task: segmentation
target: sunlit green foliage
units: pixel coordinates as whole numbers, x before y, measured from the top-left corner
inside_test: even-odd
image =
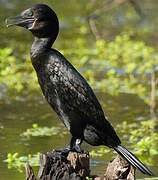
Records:
[[[158,155],[158,133],[156,127],[156,122],[153,120],[147,120],[145,121],[138,122],[136,123],[132,123],[130,124],[126,121],[125,121],[121,124],[117,125],[116,129],[120,134],[122,138],[125,142],[129,144],[129,149],[135,154],[145,163],[149,165],[152,165],[153,163],[153,157],[156,155]],[[91,151],[90,154],[92,158],[94,157],[106,155],[104,154],[109,153],[110,150],[105,148],[106,147],[101,147],[100,149],[96,151],[94,150]],[[126,133],[129,132],[129,134]]]
[[[125,93],[136,94],[147,103],[150,104],[151,102],[150,96],[151,94],[151,86],[150,82],[151,74],[152,70],[157,71],[158,69],[157,63],[158,55],[155,49],[149,46],[145,45],[145,43],[141,41],[137,41],[131,40],[129,35],[125,34],[117,36],[112,42],[108,42],[102,39],[96,41],[96,47],[89,49],[87,43],[82,39],[77,39],[78,48],[75,47],[74,49],[63,51],[69,56],[72,52],[76,54],[72,56],[75,57],[73,62],[77,64],[80,67],[87,67],[83,74],[87,77],[90,83],[93,87],[104,91],[113,95],[117,95],[119,93]],[[158,93],[158,91],[156,91],[156,96]],[[99,76],[99,82],[97,80]],[[78,61],[75,59],[80,59]]]
[[[95,178],[86,177],[86,180],[93,180]]]
[[[158,56],[156,51],[151,47],[147,46],[144,42],[131,40],[129,35],[125,34],[116,37],[112,42],[108,42],[102,39],[96,41],[96,46],[92,48],[87,44],[83,37],[76,40],[76,46],[62,51],[67,58],[71,57],[71,62],[84,71],[81,73],[88,78],[90,84],[93,86],[93,87],[111,94],[116,95],[119,93],[125,93],[136,94],[147,103],[150,104],[151,102],[150,96],[151,92],[150,82],[151,74],[152,70],[157,71],[158,69],[157,62]],[[30,62],[28,59],[25,61],[16,60],[15,56],[12,56],[13,51],[10,48],[0,49],[0,59],[2,62],[0,66],[1,72],[0,78],[2,83],[7,85],[8,88],[14,88],[19,91],[27,87],[32,89],[37,88],[38,83],[34,83],[36,79],[35,74],[33,70]],[[158,95],[158,91],[156,91],[156,96]]]
[[[31,89],[36,89],[37,85],[35,86],[34,87],[35,81],[37,79],[33,78],[33,77],[35,73],[33,70],[33,69],[29,60],[30,59],[23,60],[25,59],[17,59],[13,54],[13,49],[9,48],[3,48],[5,49],[0,49],[0,73],[0,86],[4,86],[8,88],[9,89],[14,89],[19,92],[28,87]]]
[[[129,143],[131,150],[144,162],[150,165],[153,164],[153,159],[154,155],[158,155],[158,133],[156,127],[156,122],[153,120],[145,120],[147,121],[143,121],[135,123],[130,124],[126,121],[124,121],[121,125],[117,125],[117,128],[120,133],[121,133],[124,140]],[[130,132],[130,134],[125,136],[124,134],[128,133],[126,132]]]
[[[40,154],[40,153],[35,154],[33,155],[29,154],[26,156],[19,156],[19,154],[17,153],[13,153],[15,154],[8,153],[8,156],[6,160],[3,161],[8,163],[8,168],[13,168],[13,167],[18,169],[21,173],[22,172],[22,168],[25,167],[26,162],[27,162],[32,166],[39,166],[40,164],[39,158]]]
[[[109,89],[109,94],[110,92],[119,93],[117,92],[132,93],[136,94],[141,98],[142,98],[148,103],[150,103],[150,92],[149,87],[148,85],[150,81],[149,80],[152,69],[155,68],[156,71],[157,69],[157,65],[156,61],[158,58],[156,51],[151,47],[146,46],[144,42],[134,41],[130,40],[129,36],[125,34],[126,35],[118,36],[115,39],[115,40],[109,43],[106,42],[101,40],[97,41],[97,44],[98,54],[100,58],[105,59],[104,64],[104,68],[108,68],[107,72],[106,73],[107,78],[103,81],[107,90]]]
[[[24,136],[28,137],[33,136],[48,136],[57,135],[57,134],[62,136],[63,135],[67,133],[67,131],[62,131],[64,130],[60,128],[62,127],[50,127],[52,128],[44,127],[39,127],[38,124],[34,124],[33,123],[32,128],[27,129],[23,134],[22,132],[21,136]]]

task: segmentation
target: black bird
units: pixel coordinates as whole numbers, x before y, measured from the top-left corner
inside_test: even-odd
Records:
[[[31,59],[33,66],[36,71],[39,83],[41,87],[43,93],[46,99],[50,105],[58,115],[62,121],[71,133],[72,137],[69,145],[61,150],[65,152],[72,151],[82,152],[80,146],[83,140],[89,144],[95,146],[104,145],[114,149],[116,151],[132,165],[143,173],[148,175],[153,176],[153,173],[136,157],[123,146],[119,138],[111,125],[105,117],[101,106],[91,88],[86,81],[80,74],[67,60],[61,53],[56,50],[51,48],[52,45],[56,39],[59,29],[59,24],[58,19],[55,13],[49,6],[42,4],[38,4],[32,6],[25,10],[18,16],[11,18],[9,18],[5,21],[14,20],[19,20],[13,23],[6,26],[12,26],[14,25],[23,27],[27,29],[32,32],[34,39],[31,49]]]

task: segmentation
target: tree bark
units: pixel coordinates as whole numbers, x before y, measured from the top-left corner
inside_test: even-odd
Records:
[[[114,160],[109,163],[105,174],[104,176],[104,180],[117,180],[121,179],[128,180],[135,180],[135,168],[131,166],[128,162],[124,160],[118,155]]]
[[[129,180],[134,180],[135,178],[135,169],[129,165],[126,161],[121,159],[118,155],[114,160],[110,162],[105,173],[104,178],[99,177],[95,175],[90,175],[89,158],[90,160],[89,153],[85,152],[82,154],[74,152],[69,152],[69,154],[64,154],[60,152],[54,150],[53,152],[49,152],[40,155],[40,166],[37,179],[35,176],[32,168],[27,162],[25,167],[26,171],[26,180],[84,180],[88,179],[93,180],[122,180],[120,179]]]

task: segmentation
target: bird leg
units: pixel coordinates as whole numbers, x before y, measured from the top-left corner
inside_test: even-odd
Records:
[[[82,139],[78,138],[72,137],[70,143],[70,147],[71,151],[74,151],[79,153],[83,153],[83,151],[80,146],[82,142]]]

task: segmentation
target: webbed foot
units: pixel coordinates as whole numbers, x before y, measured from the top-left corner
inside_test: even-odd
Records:
[[[70,146],[70,145],[67,146],[62,148],[58,150],[54,150],[62,154],[67,154],[71,151]]]
[[[80,146],[82,142],[82,140],[81,139],[77,139],[72,137],[70,144],[71,148],[71,152],[72,151],[80,153],[83,153],[83,151]]]
[[[79,153],[83,153],[83,151],[80,146],[81,142],[81,139],[76,139],[75,144],[74,142],[72,150]]]
[[[65,147],[58,150],[54,150],[61,153],[62,154],[67,154],[71,151],[74,152],[83,153],[83,151],[80,146],[82,142],[82,141],[83,140],[79,139],[72,137],[69,145]]]

